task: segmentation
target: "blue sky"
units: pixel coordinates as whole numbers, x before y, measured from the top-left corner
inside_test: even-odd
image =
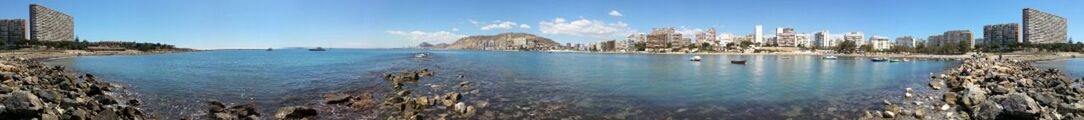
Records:
[[[1034,8],[1068,18],[1070,37],[1079,37],[1084,33],[1076,29],[1084,27],[1079,21],[1084,13],[1084,1],[1070,0],[842,0],[835,1],[821,0],[740,0],[726,1],[704,0],[672,1],[650,0],[465,0],[458,1],[442,0],[177,0],[86,0],[70,1],[58,0],[0,0],[0,19],[27,18],[29,3],[36,3],[64,12],[75,17],[77,37],[94,41],[125,41],[158,42],[199,49],[292,47],[309,47],[384,48],[414,46],[421,42],[450,42],[459,37],[474,35],[488,35],[506,32],[526,32],[550,38],[563,43],[583,43],[622,38],[630,33],[647,32],[656,27],[677,27],[686,31],[715,27],[718,31],[743,35],[751,33],[755,24],[764,25],[766,34],[772,34],[775,27],[793,27],[799,32],[810,33],[821,30],[829,30],[834,34],[859,30],[868,36],[875,35],[893,37],[909,35],[921,38],[949,30],[968,29],[981,37],[983,24],[1020,23],[1022,8]],[[610,15],[615,10],[621,16]]]

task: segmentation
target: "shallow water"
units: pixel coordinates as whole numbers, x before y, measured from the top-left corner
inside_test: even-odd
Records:
[[[1048,68],[1055,68],[1061,70],[1070,77],[1071,77],[1075,79],[1081,79],[1081,77],[1084,77],[1084,58],[1077,58],[1075,59],[1065,59],[1059,60],[1041,61],[1037,62],[1037,65],[1041,67]]]
[[[863,110],[880,107],[880,100],[897,98],[903,94],[903,88],[911,87],[923,92],[930,75],[957,66],[957,61],[914,60],[907,62],[872,62],[865,58],[842,57],[837,60],[823,60],[818,56],[728,55],[701,55],[704,61],[692,62],[687,60],[691,55],[627,54],[461,51],[432,51],[432,58],[422,60],[411,57],[422,50],[382,49],[334,49],[324,52],[313,52],[301,50],[278,50],[269,52],[260,50],[233,50],[130,56],[93,56],[62,59],[52,62],[72,66],[74,70],[91,73],[111,81],[127,85],[145,101],[145,109],[166,118],[188,116],[204,111],[205,101],[214,99],[228,103],[254,103],[268,116],[279,106],[298,105],[319,105],[320,94],[365,89],[381,92],[390,89],[380,76],[390,71],[411,70],[428,67],[436,72],[436,77],[411,85],[417,94],[440,94],[447,91],[440,85],[454,85],[460,81],[471,81],[480,91],[479,95],[466,96],[467,101],[487,101],[490,107],[482,108],[480,113],[491,112],[501,116],[517,116],[521,118],[546,118],[541,116],[596,118],[698,118],[702,119],[739,118],[781,119],[786,118],[822,118],[854,117]],[[732,59],[749,60],[746,65],[730,64]],[[460,80],[457,75],[467,76]]]

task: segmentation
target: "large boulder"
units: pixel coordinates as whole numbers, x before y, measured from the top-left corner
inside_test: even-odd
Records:
[[[1010,94],[1004,99],[999,102],[999,103],[1004,109],[1005,114],[1009,117],[1021,119],[1029,119],[1033,118],[1037,115],[1041,108],[1039,107],[1038,103],[1031,98],[1025,94],[1021,93],[1013,93],[1015,94]]]
[[[970,110],[971,118],[977,120],[993,120],[997,118],[998,116],[1002,114],[1003,107],[998,104],[993,102],[983,102],[970,107]]]
[[[35,116],[40,115],[41,110],[45,107],[41,99],[32,93],[27,91],[15,90],[17,91],[12,92],[10,96],[6,98],[1,102],[5,107],[3,111],[5,115],[17,115],[8,117],[29,116]]]
[[[316,118],[314,117],[318,114],[317,110],[311,108],[300,106],[292,106],[290,107],[286,107],[280,108],[277,113],[276,111],[275,118],[277,120],[311,120]]]
[[[964,106],[969,107],[977,105],[985,102],[987,97],[986,94],[988,93],[977,85],[966,85],[965,87],[965,91],[963,91],[960,101]]]

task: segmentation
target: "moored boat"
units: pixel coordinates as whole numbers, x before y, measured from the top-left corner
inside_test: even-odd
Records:
[[[823,59],[827,59],[831,60],[838,59],[838,57],[836,56],[827,56],[823,57]]]
[[[747,60],[731,60],[731,63],[734,64],[746,64]]]
[[[690,61],[701,61],[701,57],[699,56],[694,56],[690,58]]]
[[[886,58],[871,58],[871,61],[876,62],[884,62],[889,60]]]

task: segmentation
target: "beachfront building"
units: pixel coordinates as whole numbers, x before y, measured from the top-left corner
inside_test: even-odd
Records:
[[[50,9],[44,6],[35,4],[30,4],[30,39],[37,41],[75,41],[73,18],[70,16],[64,13]]]
[[[892,45],[888,37],[878,36],[873,36],[869,39],[871,47],[875,51],[882,51],[890,49]]]
[[[1021,34],[1020,29],[1021,31],[1020,25],[1015,23],[1008,23],[1006,24],[1002,24],[988,25],[984,26],[983,35],[984,39],[983,42],[985,46],[989,46],[999,48],[1006,48],[1014,46],[1021,41],[1020,39]]]
[[[797,33],[799,34],[795,34],[795,39],[797,48],[798,47],[808,48],[812,47],[813,43],[811,39],[811,36],[813,35],[806,33]]]
[[[782,27],[776,29],[776,38],[773,42],[773,45],[774,44],[781,47],[796,47],[797,45],[797,41],[796,34],[794,28],[782,28]]]
[[[753,36],[753,41],[751,42],[758,44],[762,44],[766,41],[764,41],[763,29],[762,25],[757,25],[756,24],[755,29]]]
[[[1,40],[6,43],[13,43],[14,41],[27,39],[26,38],[26,21],[22,19],[0,19],[0,40]]]
[[[927,40],[927,46],[934,47],[938,47],[947,45],[970,44],[969,48],[974,48],[974,38],[972,33],[968,30],[950,30],[952,31],[947,31],[942,34],[930,36]]]
[[[706,31],[700,32],[697,32],[695,35],[695,40],[697,45],[700,45],[704,43],[707,43],[713,46],[717,45],[718,44],[718,40],[716,32],[714,28],[710,28]]]
[[[968,30],[951,30],[953,31],[948,31],[944,33],[944,37],[945,37],[943,42],[950,42],[955,43],[962,44],[964,43],[969,44],[968,48],[974,48],[974,38],[973,33],[972,33]]]
[[[647,35],[646,49],[644,50],[651,51],[665,51],[669,48],[673,41],[681,41],[682,37],[681,33],[675,33],[675,28],[671,27],[665,28],[653,28],[652,32]]]
[[[897,47],[908,48],[913,48],[917,47],[917,40],[911,36],[900,36],[902,37],[897,37],[895,42],[896,42],[895,46]]]
[[[941,46],[942,41],[943,37],[943,35],[939,34],[935,35],[932,35],[927,38],[926,46],[929,47],[937,47]]]
[[[831,38],[831,36],[828,30],[822,30],[824,31],[816,32],[814,35],[814,42],[818,48],[819,47],[824,48],[833,47],[835,46]]]
[[[861,32],[846,32],[848,33],[844,33],[843,40],[845,41],[849,41],[853,42],[857,45],[859,46],[864,45],[864,34]]]
[[[736,37],[731,33],[725,33],[725,32],[718,36],[720,37],[716,39],[719,40],[718,46],[724,46],[728,44],[735,43],[734,37]],[[720,48],[722,47],[717,47]]]
[[[1023,11],[1023,32],[1022,36],[1025,43],[1039,44],[1060,43],[1067,43],[1067,21],[1065,18],[1030,8],[1025,8]]]

